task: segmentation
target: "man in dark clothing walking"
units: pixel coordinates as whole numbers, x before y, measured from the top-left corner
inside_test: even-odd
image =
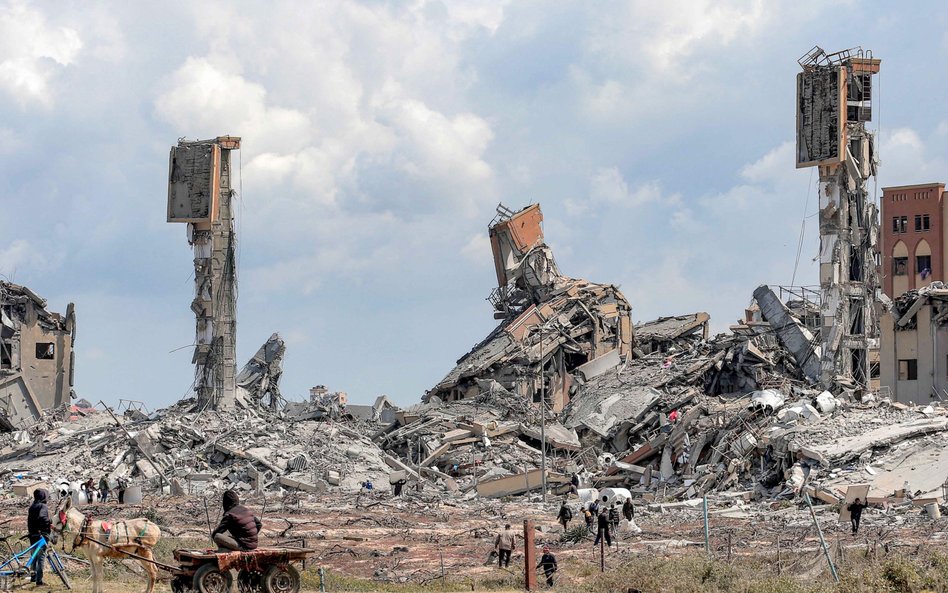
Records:
[[[543,553],[537,568],[542,568],[546,579],[547,585],[552,587],[554,584],[553,575],[558,569],[555,556],[550,552],[550,548],[548,546],[544,546],[542,550]]]
[[[614,504],[611,504],[608,513],[608,517],[612,530],[618,533],[619,521],[619,513],[616,508]]]
[[[862,511],[869,505],[862,503],[860,498],[856,498],[853,503],[852,503],[847,506],[847,510],[850,512],[852,528],[852,533],[853,535],[857,534],[859,528]]]
[[[572,512],[567,505],[567,502],[564,500],[559,510],[557,518],[560,523],[563,527],[565,532],[568,528],[568,524],[572,517]]]
[[[610,526],[606,509],[603,509],[598,516],[598,528],[597,535],[594,542],[594,546],[599,545],[600,540],[604,538],[607,547],[611,547],[612,543],[611,541]]]
[[[223,496],[223,504],[224,514],[219,525],[212,534],[212,539],[218,546],[220,551],[245,551],[257,549],[258,544],[258,535],[261,528],[261,521],[247,508],[239,503],[239,498],[236,492],[228,489]]]
[[[41,537],[48,540],[51,532],[51,522],[48,511],[47,502],[48,494],[46,490],[41,488],[34,491],[34,501],[28,511],[27,525],[29,541],[31,545],[39,541]],[[40,550],[34,561],[33,568],[34,573],[31,577],[31,582],[35,582],[38,586],[44,584],[43,578],[45,550]]]
[[[393,485],[393,495],[396,497],[401,497],[403,488],[407,481],[403,479],[398,479]]]
[[[631,501],[631,497],[625,500],[622,506],[622,513],[624,517],[627,521],[632,521],[634,514],[634,508]]]

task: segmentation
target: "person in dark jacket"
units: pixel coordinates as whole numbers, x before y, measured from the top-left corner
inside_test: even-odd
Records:
[[[261,521],[247,508],[239,503],[239,498],[236,492],[228,489],[223,496],[223,504],[224,514],[220,523],[212,534],[212,539],[219,547],[219,551],[244,551],[257,549],[258,544],[258,535],[261,528]]]
[[[30,544],[34,544],[42,538],[49,539],[51,526],[47,504],[48,494],[46,490],[39,488],[34,491],[34,501],[28,510],[27,527]],[[33,574],[30,582],[35,582],[38,586],[44,584],[43,578],[45,550],[42,550],[36,557],[33,564]]]
[[[862,511],[869,506],[865,503],[862,503],[860,498],[856,498],[853,503],[849,504],[847,508],[850,512],[852,528],[852,534],[855,535],[858,531],[860,523]]]
[[[557,518],[559,522],[563,527],[565,532],[568,528],[568,524],[572,517],[572,512],[567,505],[567,502],[564,500],[559,510]]]
[[[550,551],[550,547],[544,546],[542,550],[543,553],[537,568],[542,568],[546,579],[547,585],[552,587],[554,584],[553,575],[557,570],[557,562],[555,556]]]
[[[622,513],[624,517],[627,521],[632,521],[634,514],[634,508],[630,498],[627,498],[622,506]]]
[[[612,546],[610,530],[610,525],[608,517],[608,513],[606,509],[603,509],[598,516],[598,529],[596,538],[594,542],[594,546],[599,545],[600,540],[604,538],[607,548]]]
[[[614,504],[611,504],[608,512],[608,516],[609,522],[611,527],[614,532],[618,533],[619,521],[619,513]]]

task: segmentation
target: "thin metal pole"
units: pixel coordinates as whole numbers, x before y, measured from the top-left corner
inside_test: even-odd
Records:
[[[833,577],[836,583],[840,582],[836,569],[834,565],[827,546],[820,526],[812,506],[811,500],[808,494],[804,493],[804,498],[809,510],[818,534],[823,551]]]
[[[599,532],[600,541],[600,566],[601,572],[604,572],[605,565],[604,564],[604,554],[605,536],[605,532],[603,531]]]
[[[545,414],[546,407],[545,400],[545,383],[543,357],[543,334],[541,330],[540,335],[540,366],[539,370],[540,382],[540,390],[541,398],[540,402],[541,420],[541,464],[542,496],[542,502],[546,504],[547,488],[546,463],[546,455]]]
[[[703,499],[703,512],[704,526],[705,548],[706,555],[710,558],[711,557],[709,524],[708,509],[707,497],[705,496]]]

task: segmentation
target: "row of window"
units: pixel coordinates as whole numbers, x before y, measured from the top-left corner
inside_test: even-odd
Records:
[[[914,192],[913,197],[916,200],[929,199],[932,193],[932,189],[923,191]],[[900,193],[891,194],[891,199],[893,202],[898,201],[906,201],[908,197],[907,193],[902,192]]]
[[[892,232],[896,234],[903,233],[907,233],[908,225],[908,216],[897,216],[892,218]],[[914,226],[916,232],[924,232],[930,230],[930,218],[928,214],[922,215],[914,215]]]
[[[55,343],[35,343],[35,358],[38,360],[55,360]],[[0,369],[11,369],[13,364],[12,347],[10,343],[6,341],[0,341]]]
[[[920,275],[924,278],[931,274],[931,255],[915,255],[916,265],[915,273]],[[893,275],[898,276],[908,275],[908,257],[893,257]]]

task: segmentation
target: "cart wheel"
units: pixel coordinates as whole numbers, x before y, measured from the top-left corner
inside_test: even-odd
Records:
[[[262,582],[262,576],[259,571],[245,570],[240,570],[237,576],[238,590],[242,593],[256,593],[261,590]]]
[[[178,576],[172,579],[170,585],[173,593],[185,593],[191,590],[192,579],[184,577]]]
[[[264,593],[299,593],[300,589],[300,576],[297,570],[293,566],[287,565],[283,566],[277,565],[271,565],[265,572],[263,577]]]
[[[228,571],[220,571],[215,564],[203,564],[196,571],[193,578],[193,589],[199,593],[229,593],[232,585],[232,574]]]

